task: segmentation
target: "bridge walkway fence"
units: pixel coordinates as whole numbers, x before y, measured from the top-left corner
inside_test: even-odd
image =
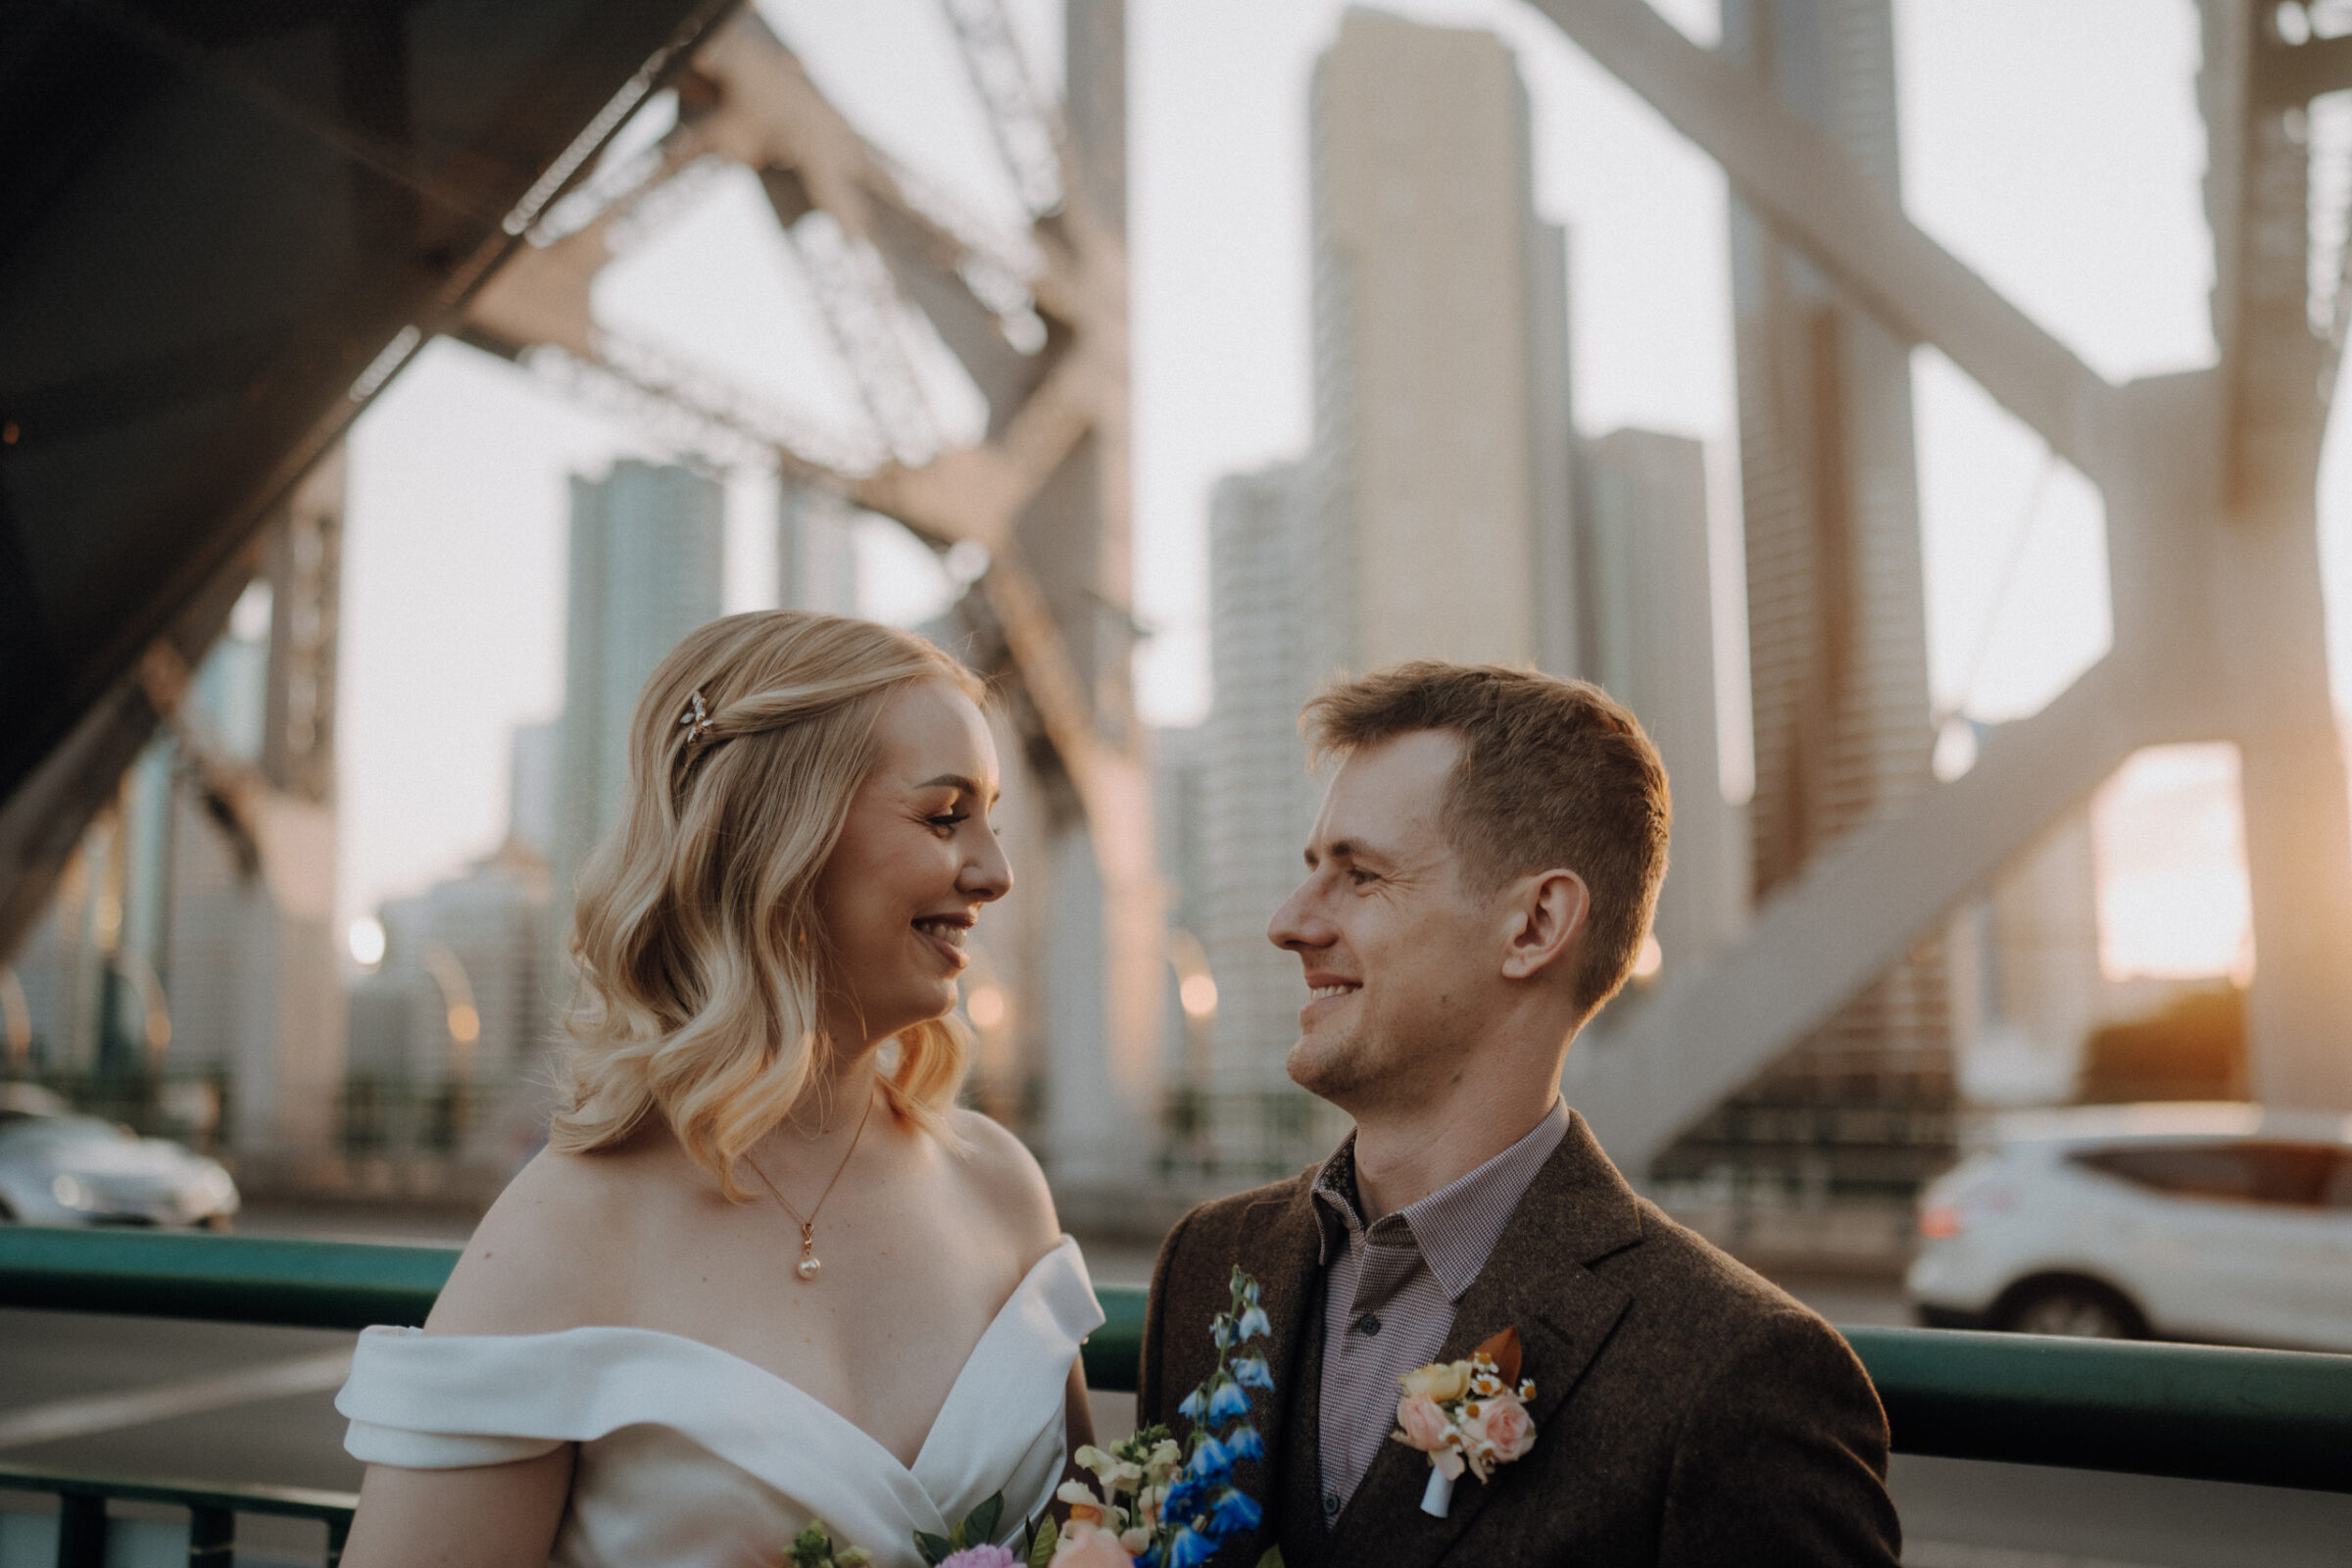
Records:
[[[1878,1387],[1896,1452],[2352,1494],[2352,1355],[1883,1327],[1841,1329]],[[46,1229],[0,1227],[0,1306],[330,1329],[421,1323],[458,1257],[456,1249],[130,1231]],[[50,1494],[57,1511],[33,1521],[0,1511],[0,1567],[102,1568],[126,1562],[228,1568],[240,1513],[316,1519],[326,1527],[326,1563],[336,1563],[356,1499],[350,1494],[49,1473],[0,1465],[0,1492]],[[1090,1386],[1105,1392],[1133,1392],[1144,1320],[1144,1292],[1129,1287],[1099,1291],[1107,1319],[1083,1349]],[[153,1537],[155,1520],[118,1518],[110,1503],[166,1504],[185,1511],[186,1525],[134,1551],[129,1534]]]

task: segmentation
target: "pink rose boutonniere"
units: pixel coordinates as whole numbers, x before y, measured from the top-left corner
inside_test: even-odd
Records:
[[[1522,1458],[1534,1446],[1537,1431],[1524,1403],[1535,1396],[1535,1383],[1521,1378],[1521,1346],[1516,1328],[1507,1328],[1481,1344],[1468,1359],[1428,1364],[1402,1376],[1395,1440],[1429,1455],[1432,1471],[1421,1505],[1424,1512],[1443,1519],[1448,1513],[1453,1485],[1465,1469],[1482,1482],[1490,1480],[1495,1466]]]

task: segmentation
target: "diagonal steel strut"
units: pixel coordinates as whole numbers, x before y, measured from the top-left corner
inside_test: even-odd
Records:
[[[1790,241],[1802,247],[1879,318],[1901,335],[1936,346],[2082,472],[2102,485],[2110,473],[2116,388],[1923,230],[1868,180],[1843,150],[1780,101],[1751,72],[1689,40],[1642,0],[1529,0],[1574,42],[1651,104],[1672,125],[1719,164],[1738,192]]]
[[[1620,1164],[1641,1170],[1701,1111],[1729,1096],[1900,958],[1949,908],[2096,786],[2151,736],[2139,717],[2147,706],[2112,656],[2036,715],[1997,731],[1975,768],[1902,815],[1863,830],[1823,858],[1761,910],[1745,938],[1714,962],[1665,986],[1621,1027],[1594,1031],[1572,1052],[1562,1087]]]

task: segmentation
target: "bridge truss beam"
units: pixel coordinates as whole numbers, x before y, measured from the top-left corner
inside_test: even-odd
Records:
[[[1530,0],[1721,166],[1738,192],[1898,334],[1937,347],[2095,483],[2106,497],[2114,641],[2110,655],[2039,714],[1999,734],[1974,771],[1855,838],[1763,908],[1743,941],[1572,1054],[1566,1087],[1619,1160],[1639,1169],[1715,1103],[1817,1027],[2139,747],[2165,742],[2227,740],[2239,747],[2258,965],[2249,1007],[2255,1090],[2271,1103],[2352,1108],[2352,827],[2327,677],[2316,532],[2316,466],[2344,314],[2337,300],[2330,333],[2309,324],[2303,91],[2336,82],[2346,45],[2334,39],[2289,44],[2273,11],[2242,0],[2206,0],[2201,100],[2213,149],[2206,195],[2218,254],[2214,314],[2222,362],[2211,370],[2114,387],[1916,225],[1841,153],[1739,66],[1689,41],[1641,0]]]

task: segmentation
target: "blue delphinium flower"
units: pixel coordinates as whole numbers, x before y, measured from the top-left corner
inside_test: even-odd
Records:
[[[1242,1304],[1237,1325],[1240,1339],[1245,1341],[1261,1336],[1270,1336],[1270,1322],[1259,1302],[1260,1288],[1256,1280],[1242,1275],[1237,1281]]]
[[[1232,1484],[1232,1467],[1241,1460],[1265,1460],[1263,1438],[1249,1420],[1251,1389],[1273,1390],[1276,1383],[1263,1353],[1235,1354],[1236,1348],[1250,1340],[1272,1335],[1257,1282],[1237,1266],[1231,1277],[1231,1309],[1214,1317],[1209,1330],[1218,1351],[1216,1366],[1178,1405],[1178,1413],[1192,1424],[1189,1452],[1160,1504],[1155,1537],[1137,1557],[1139,1568],[1196,1568],[1209,1559],[1224,1540],[1259,1527],[1263,1518],[1261,1506]],[[1224,1426],[1221,1438],[1212,1428]]]
[[[1215,1551],[1216,1539],[1198,1533],[1189,1527],[1179,1529],[1170,1546],[1164,1568],[1192,1568],[1208,1561]]]
[[[1162,1519],[1181,1522],[1206,1510],[1210,1495],[1201,1482],[1187,1472],[1179,1472],[1162,1502],[1160,1512]]]
[[[1257,1528],[1261,1518],[1260,1505],[1237,1489],[1228,1487],[1219,1493],[1210,1516],[1211,1529],[1220,1537]]]

